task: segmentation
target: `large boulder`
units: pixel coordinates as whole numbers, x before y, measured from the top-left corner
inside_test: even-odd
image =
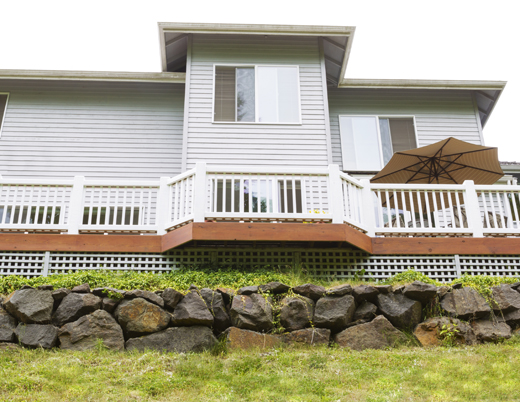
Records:
[[[203,299],[206,305],[209,309],[214,319],[213,327],[216,332],[220,333],[231,326],[231,320],[227,312],[225,304],[222,295],[218,292],[212,290],[208,288],[203,288],[200,292]]]
[[[396,327],[400,329],[407,329],[412,330],[421,321],[422,311],[422,306],[420,302],[408,298],[402,294],[389,293],[391,294],[379,294],[377,298],[377,305],[381,313]]]
[[[164,301],[164,304],[167,309],[173,310],[182,299],[183,299],[184,295],[176,290],[171,288],[165,288],[161,296]]]
[[[453,333],[453,344],[460,345],[472,345],[476,343],[476,337],[474,331],[470,325],[455,318],[449,317],[433,317],[419,324],[414,331],[414,335],[422,345],[426,347],[433,346],[441,346],[448,333]]]
[[[353,317],[353,321],[363,320],[367,320],[369,321],[376,317],[377,313],[377,306],[370,302],[366,301],[363,301],[356,309]]]
[[[235,349],[249,349],[253,348],[262,349],[267,349],[279,346],[282,342],[282,338],[277,335],[264,334],[248,330],[241,329],[234,327],[230,327],[221,334],[219,338],[224,340],[228,349],[232,350]]]
[[[288,331],[293,331],[305,328],[311,324],[314,313],[314,302],[310,299],[303,296],[299,296],[297,297],[286,297],[281,301],[280,320],[280,324]]]
[[[57,345],[58,333],[58,328],[50,324],[44,325],[19,323],[15,331],[15,334],[20,344],[26,347],[33,348],[40,348],[49,349]]]
[[[352,319],[356,308],[356,304],[353,296],[349,295],[346,295],[341,297],[333,297],[327,296],[322,298],[317,301],[314,314],[313,321],[314,325],[317,327],[330,329],[335,332],[343,330]]]
[[[238,295],[233,298],[230,314],[233,326],[242,329],[247,329],[255,331],[264,332],[270,331],[273,327],[273,318],[272,307],[270,301],[265,299],[262,295],[255,293],[248,295]]]
[[[142,298],[161,307],[164,307],[164,302],[163,298],[153,292],[137,289],[138,290],[134,290],[128,291],[124,293],[124,299]]]
[[[210,349],[215,345],[217,341],[210,328],[203,326],[192,326],[190,327],[175,327],[166,329],[166,330],[142,337],[129,339],[125,345],[127,350],[137,350],[141,351],[148,350],[155,350],[163,352],[174,352],[178,353],[199,352]]]
[[[296,344],[319,345],[329,345],[331,332],[329,329],[321,328],[307,328],[290,332],[283,335],[283,342],[290,344]]]
[[[171,315],[160,307],[141,298],[134,298],[136,299],[124,300],[118,305],[115,311],[115,316],[122,328],[126,337],[134,337],[159,332],[167,327],[171,319]]]
[[[261,284],[258,288],[259,292],[263,293],[278,294],[286,293],[290,288],[291,287],[287,285],[280,282],[274,281],[276,282],[270,282],[266,284],[262,285]]]
[[[494,302],[492,306],[493,310],[497,313],[501,312],[504,313],[508,313],[520,309],[520,293],[515,290],[511,288],[511,285],[503,284],[499,286],[492,287],[492,296]]]
[[[97,310],[92,313],[82,317],[76,321],[68,323],[59,329],[58,335],[60,342],[60,348],[70,350],[88,350],[95,349],[101,340],[104,347],[114,350],[124,350],[124,340],[122,328],[110,314],[103,310]]]
[[[61,300],[69,294],[71,293],[71,290],[67,288],[58,288],[60,289],[53,290],[51,294],[52,294],[53,299],[57,302],[61,301]]]
[[[103,297],[102,299],[102,303],[101,308],[109,313],[113,313],[119,304],[120,300],[113,299],[109,297]]]
[[[406,336],[398,330],[383,316],[379,315],[375,319],[368,323],[362,324],[348,328],[334,336],[334,341],[341,347],[348,347],[355,350],[374,349],[383,349],[395,346],[397,343],[406,341]]]
[[[90,293],[90,287],[88,283],[83,283],[85,284],[78,285],[74,287],[73,287],[71,291],[75,293]]]
[[[520,310],[515,310],[507,313],[503,313],[499,312],[496,317],[498,322],[504,322],[514,329],[520,327]]]
[[[51,291],[31,289],[25,289],[21,290],[18,290],[9,295],[3,303],[5,309],[20,322],[31,324],[45,324],[50,323],[54,302]]]
[[[326,291],[326,295],[329,296],[342,296],[353,293],[352,292],[352,286],[349,284],[342,284],[330,288]]]
[[[415,281],[409,285],[403,290],[403,294],[410,299],[415,300],[420,302],[424,305],[428,304],[437,294],[437,288],[435,285],[429,284],[419,281]]]
[[[293,288],[293,292],[311,299],[315,301],[322,297],[326,293],[326,289],[322,286],[316,285],[309,283],[303,285],[297,286]]]
[[[378,289],[373,286],[369,285],[356,285],[352,290],[352,294],[354,297],[357,303],[360,303],[364,301],[375,301],[376,298],[379,293]]]
[[[214,318],[204,300],[197,290],[192,290],[186,294],[182,300],[178,303],[173,312],[172,323],[173,326],[186,326],[201,325],[211,327],[214,322]]]
[[[509,339],[512,334],[511,327],[503,322],[497,322],[497,323],[487,320],[477,320],[471,324],[477,338],[480,342],[497,342],[505,339]]]
[[[478,293],[475,289],[466,286],[465,288],[455,289],[451,292],[447,293],[441,300],[441,308],[451,316],[464,320],[468,320],[471,318],[487,318],[492,310],[483,296]]]
[[[101,298],[90,293],[75,293],[73,292],[64,297],[59,306],[53,315],[52,320],[54,324],[60,327],[65,324],[76,320],[82,316],[93,312],[101,308]]]
[[[255,285],[251,286],[246,286],[241,288],[237,290],[237,294],[240,295],[249,295],[254,293],[258,293],[259,289],[259,286]]]
[[[15,342],[15,331],[17,324],[16,319],[13,317],[0,307],[0,342]]]

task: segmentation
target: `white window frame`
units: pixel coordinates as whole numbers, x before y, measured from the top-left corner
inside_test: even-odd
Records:
[[[0,139],[1,137],[4,125],[5,118],[7,113],[7,108],[9,101],[10,93],[6,92],[0,92],[0,95],[7,95],[7,97],[4,110],[3,111],[3,117],[1,121],[0,122]]]
[[[212,123],[217,124],[228,124],[251,125],[302,125],[301,100],[300,74],[299,65],[283,65],[261,64],[245,64],[223,63],[213,64],[212,103]],[[297,72],[297,86],[298,108],[298,112],[299,118],[298,122],[262,122],[254,121],[256,122],[222,121],[214,121],[215,113],[215,97],[216,75],[216,68],[220,66],[225,67],[234,67],[255,68],[255,120],[258,116],[258,82],[257,78],[258,74],[257,71],[258,67],[295,67]]]
[[[381,169],[385,166],[383,156],[383,152],[382,148],[381,139],[380,124],[379,119],[386,119],[411,118],[413,121],[414,131],[416,144],[417,148],[419,145],[419,141],[417,132],[417,128],[415,115],[395,115],[385,114],[377,115],[369,114],[365,115],[361,114],[342,114],[338,116],[338,122],[340,138],[340,145],[342,161],[343,170],[345,170],[345,163],[342,144],[343,138],[341,127],[341,117],[373,117],[376,119],[377,141],[378,139],[379,154],[381,165]],[[349,171],[358,172],[363,172],[367,170],[359,169],[349,169]]]

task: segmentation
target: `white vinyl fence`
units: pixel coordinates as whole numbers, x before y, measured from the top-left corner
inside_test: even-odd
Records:
[[[286,222],[347,224],[372,236],[520,236],[520,185],[475,185],[470,181],[457,185],[391,184],[372,184],[367,180],[359,180],[339,171],[338,165],[330,165],[326,168],[307,168],[208,166],[198,162],[195,168],[172,178],[164,177],[156,181],[117,181],[87,180],[83,177],[76,177],[72,180],[34,180],[0,179],[0,231],[79,233],[145,233],[162,234],[191,222],[222,221],[282,223]]]

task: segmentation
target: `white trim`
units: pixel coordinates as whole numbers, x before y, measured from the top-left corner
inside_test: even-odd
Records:
[[[477,90],[503,90],[506,85],[506,81],[467,80],[426,80],[404,79],[364,79],[350,78],[348,79],[342,79],[338,86],[340,88],[393,88],[402,89],[406,88],[417,89],[454,89]]]
[[[188,40],[187,50],[186,71],[185,97],[184,101],[183,122],[183,138],[181,160],[181,173],[187,169],[188,153],[189,122],[190,107],[189,106],[190,101],[191,79],[192,35],[188,35]]]
[[[38,70],[6,70],[0,70],[0,79],[24,79],[47,80],[63,80],[86,81],[145,82],[186,83],[186,74],[177,72],[107,72],[85,71]]]
[[[368,115],[360,114],[351,115],[349,114],[338,114],[338,120],[340,139],[340,146],[342,162],[342,170],[348,170],[353,173],[358,172],[364,172],[368,170],[364,169],[346,169],[345,167],[342,143],[343,139],[342,131],[341,126],[341,117],[374,117],[376,120],[376,126],[378,138],[379,152],[381,164],[381,170],[385,165],[383,155],[382,145],[381,138],[380,125],[379,118],[388,119],[403,119],[405,118],[413,120],[414,132],[415,136],[416,146],[417,148],[419,145],[419,141],[416,124],[415,115],[399,115],[383,114],[379,115],[367,114]]]
[[[300,72],[299,65],[258,64],[214,63],[213,68],[212,97],[212,124],[225,124],[248,125],[302,125],[303,123],[301,105],[301,97]],[[296,68],[298,107],[299,118],[298,122],[260,122],[256,120],[259,118],[258,107],[258,73],[257,71],[258,67],[291,67]],[[216,70],[217,66],[242,68],[240,67],[255,68],[255,122],[228,121],[214,121],[215,113],[215,104]],[[235,102],[235,120],[237,119],[236,106],[236,99]],[[235,89],[235,100],[236,98],[236,87]]]
[[[471,95],[474,108],[475,116],[478,128],[481,144],[479,144],[483,146],[485,145],[484,141],[483,130],[480,115],[476,98],[474,91]]]
[[[327,158],[327,162],[329,165],[333,163],[331,134],[330,125],[329,105],[328,98],[327,82],[325,61],[324,54],[323,42],[323,38],[320,37],[318,41],[319,45],[320,61],[323,99],[327,100],[324,104],[325,133],[326,137]]]
[[[8,92],[0,92],[0,95],[7,95],[7,97],[4,108],[2,118],[0,121],[0,138],[1,138],[5,120],[5,118],[7,114],[7,106],[9,102],[10,93]]]

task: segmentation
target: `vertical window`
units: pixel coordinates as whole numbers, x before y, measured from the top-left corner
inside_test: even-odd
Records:
[[[298,70],[297,66],[266,66],[244,67],[215,66],[215,76],[214,121],[219,122],[297,123],[300,121],[299,85]]]
[[[387,164],[395,152],[409,150],[417,147],[413,118],[366,116],[339,116],[341,140],[341,146],[344,170],[371,171],[377,171]]]
[[[2,128],[6,110],[7,104],[8,95],[0,93],[0,134]]]

